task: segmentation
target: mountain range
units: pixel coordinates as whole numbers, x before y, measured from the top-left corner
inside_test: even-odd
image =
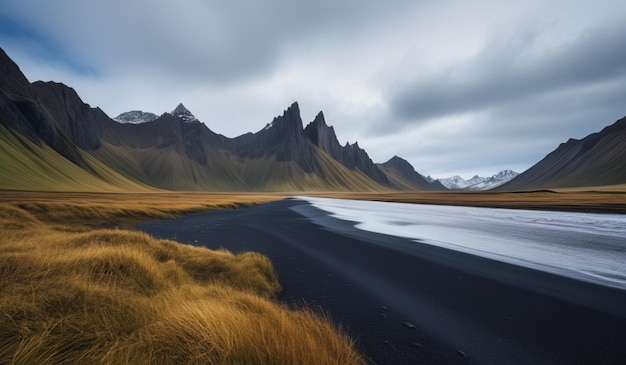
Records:
[[[328,125],[322,111],[304,128],[298,103],[294,103],[257,132],[229,138],[212,131],[180,103],[173,111],[159,115],[135,110],[111,119],[103,110],[86,105],[72,87],[53,82],[29,82],[14,62],[0,48],[0,189],[56,191],[145,191],[154,189],[204,191],[432,191],[447,189],[442,182],[428,179],[419,173],[403,158],[395,156],[385,163],[374,163],[365,150],[356,143],[341,145],[332,126]],[[530,169],[496,189],[501,190],[522,190],[626,183],[626,118],[583,140],[569,140]],[[482,188],[490,183],[482,181]]]
[[[466,180],[457,175],[449,178],[437,179],[442,185],[451,190],[470,190],[474,191],[489,190],[497,187],[511,180],[520,174],[511,170],[504,170],[492,176],[488,177],[481,177],[476,175],[470,179]]]
[[[0,188],[28,190],[141,190],[149,189],[235,191],[303,191],[354,190],[358,191],[431,190],[444,189],[440,184],[427,182],[408,162],[396,157],[383,164],[375,164],[357,143],[340,146],[333,128],[327,124],[322,111],[304,129],[298,103],[294,103],[259,131],[231,138],[213,132],[180,103],[173,111],[159,115],[134,110],[111,119],[100,109],[85,104],[73,89],[65,85],[52,82],[29,82],[12,60],[1,50],[0,60]]]

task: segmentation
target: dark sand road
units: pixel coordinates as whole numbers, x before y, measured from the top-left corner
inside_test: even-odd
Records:
[[[158,237],[175,239],[181,242],[213,248],[225,248],[235,252],[254,250],[267,255],[273,262],[283,289],[277,299],[295,306],[305,304],[325,311],[355,339],[361,352],[375,364],[626,364],[626,291],[591,284],[393,237],[360,231],[352,227],[350,223],[337,220],[301,201],[285,200],[242,209],[201,213],[174,220],[152,222],[140,225],[139,229]]]

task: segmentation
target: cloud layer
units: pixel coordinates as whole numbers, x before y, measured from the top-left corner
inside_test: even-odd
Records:
[[[494,174],[504,167],[524,171],[569,137],[579,138],[596,131],[625,115],[626,79],[626,28],[623,24],[626,8],[622,1],[538,1],[512,2],[448,0],[439,2],[399,1],[388,3],[373,1],[227,1],[187,0],[171,3],[142,0],[105,2],[24,0],[4,5],[0,10],[0,44],[31,79],[54,80],[74,86],[87,103],[98,105],[112,116],[134,108],[161,114],[182,102],[214,131],[231,136],[258,130],[293,101],[299,100],[305,122],[323,109],[329,123],[334,125],[341,142],[358,140],[376,162],[383,162],[395,154],[405,157],[422,173],[436,176]]]

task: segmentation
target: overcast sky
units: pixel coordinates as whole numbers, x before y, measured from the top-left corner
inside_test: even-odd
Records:
[[[375,162],[384,162],[396,154],[406,159],[422,174],[437,177],[491,175],[505,168],[523,172],[569,138],[580,138],[597,131],[626,115],[626,3],[622,0],[427,1],[299,0],[267,0],[263,1],[161,0],[21,0],[4,2],[0,10],[0,45],[18,64],[29,80],[60,81],[74,88],[87,104],[100,107],[110,116],[137,109],[158,114],[173,110],[180,101],[212,130],[230,137],[260,130],[294,101],[298,100],[305,125],[322,109],[328,124],[333,125],[341,143],[358,141]]]

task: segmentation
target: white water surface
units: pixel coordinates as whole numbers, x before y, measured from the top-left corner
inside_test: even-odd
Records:
[[[626,289],[626,215],[579,213],[430,205],[363,201],[309,197],[296,197],[305,201],[339,219],[354,222],[357,229],[412,239],[418,244],[428,244],[553,273],[600,284]]]

